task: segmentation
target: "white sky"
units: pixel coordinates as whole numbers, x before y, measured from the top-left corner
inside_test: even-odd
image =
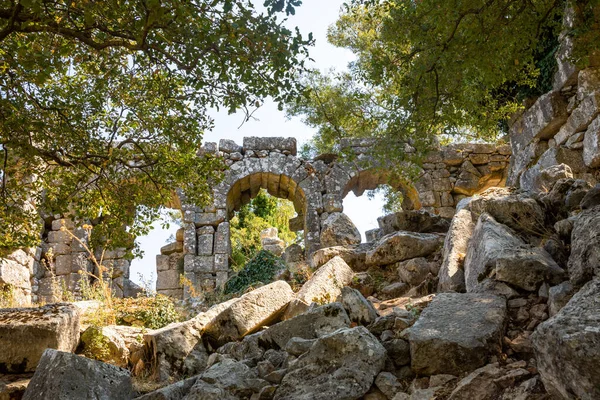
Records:
[[[241,113],[229,115],[225,112],[214,113],[215,127],[213,131],[205,134],[205,141],[216,142],[224,138],[234,140],[241,145],[243,136],[272,136],[295,137],[299,146],[311,138],[315,131],[301,122],[300,118],[286,119],[284,113],[279,111],[273,102],[267,101],[254,115],[255,119],[249,121],[239,127],[244,118]],[[305,38],[311,31],[316,41],[315,47],[310,49],[310,57],[315,60],[314,66],[322,70],[334,69],[343,70],[353,58],[353,54],[348,50],[337,48],[328,43],[326,37],[327,28],[337,20],[343,0],[303,0],[302,6],[296,9],[296,15],[289,17],[287,24],[291,29],[297,25]],[[160,252],[160,248],[166,244],[169,237],[174,234],[178,227],[173,226],[168,230],[162,230],[159,223],[154,223],[154,230],[148,235],[137,239],[145,253],[143,258],[134,260],[131,265],[130,278],[135,282],[140,283],[140,274],[153,285],[156,279],[155,258]],[[365,194],[358,199],[352,192],[344,200],[344,211],[352,220],[361,232],[363,241],[365,241],[364,231],[377,227],[376,218],[382,215],[383,198],[379,195],[370,201]]]

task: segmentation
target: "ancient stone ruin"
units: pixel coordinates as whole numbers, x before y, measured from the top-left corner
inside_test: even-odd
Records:
[[[157,291],[179,297],[184,292],[178,276],[183,273],[194,286],[209,289],[222,286],[229,277],[229,218],[243,205],[248,203],[263,187],[273,196],[292,201],[298,216],[290,221],[290,228],[305,231],[305,251],[307,256],[324,247],[320,237],[324,222],[330,214],[343,212],[343,199],[351,191],[360,196],[366,191],[387,183],[388,173],[380,168],[371,167],[369,152],[373,142],[365,139],[345,140],[342,144],[342,150],[349,150],[356,155],[356,161],[345,161],[331,155],[318,156],[313,160],[305,160],[297,156],[296,140],[291,138],[265,137],[245,137],[242,146],[224,138],[218,143],[207,143],[202,150],[202,154],[211,154],[224,159],[228,169],[222,182],[214,188],[212,205],[203,209],[181,200],[184,226],[177,242],[165,247],[157,259]],[[428,154],[420,177],[413,185],[405,184],[395,188],[404,194],[403,209],[419,209],[432,212],[446,218],[452,217],[460,200],[494,186],[503,186],[507,178],[510,149],[509,145],[475,144],[456,144]]]

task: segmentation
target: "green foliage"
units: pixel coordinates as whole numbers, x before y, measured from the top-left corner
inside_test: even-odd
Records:
[[[282,11],[292,15],[299,0],[270,0],[264,13],[257,12],[250,2],[242,0],[83,1],[45,0],[12,1],[0,0],[0,221],[0,249],[36,245],[40,228],[36,208],[43,209],[51,215],[68,213],[76,220],[94,222],[96,238],[110,238],[114,247],[129,247],[133,236],[146,233],[150,223],[158,217],[160,206],[172,204],[173,188],[181,188],[189,201],[201,205],[207,203],[211,185],[218,180],[222,163],[211,157],[196,157],[203,134],[214,125],[206,110],[224,108],[231,112],[241,109],[249,115],[269,95],[278,103],[291,100],[299,92],[295,76],[303,70],[308,47],[313,41],[283,27],[279,16]]]
[[[278,229],[278,237],[288,245],[294,242],[296,238],[296,234],[289,230],[289,219],[295,216],[293,204],[289,201],[272,197],[263,189],[258,194],[250,203],[242,207],[230,221],[231,227],[231,234],[233,269],[238,270],[248,263],[257,253],[262,247],[260,237],[260,232],[266,228],[274,227]]]
[[[276,273],[286,268],[282,259],[267,251],[261,250],[235,275],[226,282],[224,293],[237,293],[242,292],[250,286],[261,284],[266,284],[272,282]]]
[[[92,326],[86,330],[82,336],[81,340],[85,342],[85,347],[83,353],[84,356],[89,358],[103,361],[109,358],[110,354],[110,339],[102,334],[102,327]]]
[[[155,296],[139,296],[136,298],[113,299],[116,316],[116,321],[118,325],[125,325],[142,326],[151,329],[159,329],[171,323],[181,321],[181,316],[172,299],[166,296],[159,294]]]
[[[354,51],[357,60],[349,64],[349,73],[310,73],[303,79],[307,87],[303,97],[285,107],[288,114],[303,116],[306,123],[319,131],[311,144],[319,151],[335,151],[340,138],[351,137],[370,137],[378,139],[373,152],[399,172],[421,159],[434,143],[446,140],[479,140],[494,141],[505,132],[506,120],[522,106],[523,99],[549,91],[556,68],[555,58],[565,1],[543,0],[528,2],[470,0],[437,1],[349,0],[337,22],[330,28],[328,38],[331,44]],[[573,30],[576,43],[586,42],[587,46],[575,46],[588,56],[594,47],[591,37],[598,37],[598,0],[574,2],[578,19],[577,27],[586,26],[586,35],[580,27]],[[404,143],[410,143],[416,151],[406,151]],[[584,61],[585,56],[578,56],[577,61]]]

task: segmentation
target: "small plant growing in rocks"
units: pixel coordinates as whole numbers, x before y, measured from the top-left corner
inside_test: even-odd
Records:
[[[285,270],[285,265],[282,259],[267,251],[261,250],[241,270],[226,283],[224,292],[227,294],[232,293],[237,293],[242,292],[250,286],[255,286],[260,283],[265,284],[272,282],[279,271]]]

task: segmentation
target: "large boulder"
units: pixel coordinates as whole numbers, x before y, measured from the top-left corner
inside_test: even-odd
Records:
[[[349,217],[345,214],[340,212],[332,213],[323,221],[321,229],[321,246],[323,247],[344,246],[358,244],[361,242],[361,236],[359,231]]]
[[[82,353],[87,357],[112,364],[125,369],[128,366],[129,350],[123,337],[113,328],[109,326],[102,327],[90,326],[82,333],[81,337]]]
[[[44,351],[48,348],[69,352],[73,352],[76,348],[79,341],[80,328],[79,309],[71,304],[64,304],[58,303],[36,308],[6,309],[0,309],[0,360],[0,371],[10,373],[18,373],[34,371]]]
[[[424,309],[416,323],[407,330],[407,337],[410,343],[411,367],[415,373],[426,375],[445,374],[458,375],[465,372],[469,372],[486,364],[491,356],[500,352],[506,315],[506,300],[502,297],[484,294],[464,293],[444,293],[436,296],[428,307]]]
[[[542,283],[547,281],[553,284],[559,284],[564,278],[564,270],[558,266],[549,254],[545,250],[526,244],[508,227],[498,222],[488,214],[484,213],[480,216],[471,238],[464,264],[466,287],[468,292],[476,291],[480,282],[491,276],[497,280],[508,283],[526,290],[533,291],[537,290]]]
[[[571,252],[568,262],[568,269],[571,282],[576,286],[584,284],[595,276],[600,276],[600,207],[595,207],[581,213],[575,221],[571,236]]]
[[[304,313],[271,326],[260,334],[259,342],[266,347],[285,348],[286,344],[294,337],[304,339],[315,339],[319,337],[333,332],[338,329],[350,326],[350,320],[342,304],[336,302],[317,307],[311,308]]]
[[[309,305],[313,303],[324,304],[335,301],[341,293],[342,288],[350,284],[354,275],[352,269],[339,257],[335,257],[318,269],[306,283],[302,287],[290,303],[284,315],[284,319],[288,319],[300,314],[308,309]]]
[[[589,400],[600,398],[600,336],[600,279],[596,278],[585,285],[567,304],[558,314],[539,325],[532,335],[531,339],[537,360],[537,366],[545,386],[548,391],[559,398]]]
[[[208,355],[202,340],[202,333],[205,326],[237,300],[237,298],[214,306],[204,313],[200,314],[188,321],[171,324],[163,328],[149,332],[144,335],[145,346],[150,357],[154,379],[163,382],[174,376],[188,376],[198,374],[206,368]]]
[[[466,289],[464,271],[464,261],[467,251],[469,241],[475,227],[473,220],[473,213],[466,209],[461,209],[456,213],[451,222],[449,230],[444,241],[442,265],[438,274],[438,291],[443,292],[464,292]]]
[[[397,263],[397,269],[398,275],[401,281],[406,283],[411,286],[419,286],[435,268],[433,266],[436,264],[428,262],[424,257],[418,257]]]
[[[40,360],[39,365],[24,394],[23,400],[51,399],[56,400],[70,400],[75,398],[101,400],[131,400],[134,394],[129,371],[112,365],[73,354],[52,349],[47,349],[43,354]]]
[[[289,371],[284,377],[274,396],[275,400],[293,399],[298,400],[348,400],[359,399],[369,390],[378,374],[384,368],[386,351],[374,336],[364,327],[341,329],[318,339],[307,352],[290,365]]]
[[[496,363],[491,363],[474,371],[460,381],[450,395],[449,400],[460,400],[464,399],[475,400],[502,399],[509,399],[522,398],[517,396],[513,397],[510,395],[515,391],[511,388],[516,386],[521,382],[531,377],[531,373],[521,365],[517,363],[503,367]],[[523,399],[530,398],[524,396]]]
[[[545,219],[543,210],[536,200],[523,193],[515,193],[511,188],[493,188],[487,190],[480,195],[473,197],[468,206],[469,209],[478,216],[484,213],[488,213],[492,216],[499,222],[519,231],[530,229],[543,223]]]
[[[448,231],[450,225],[448,220],[437,215],[421,210],[404,210],[378,218],[378,223],[384,234],[385,235],[399,231],[405,231],[423,233],[431,233],[433,232],[444,233]]]
[[[277,281],[258,288],[245,294],[226,308],[204,327],[205,334],[211,338],[216,344],[221,345],[231,341],[238,340],[245,336],[259,329],[263,326],[268,325],[276,319],[294,297],[294,292],[286,281]]]
[[[366,261],[367,265],[385,265],[418,257],[425,257],[431,254],[440,248],[444,239],[441,235],[429,233],[423,233],[403,232],[403,231],[385,236],[378,242],[374,248],[367,252]]]

